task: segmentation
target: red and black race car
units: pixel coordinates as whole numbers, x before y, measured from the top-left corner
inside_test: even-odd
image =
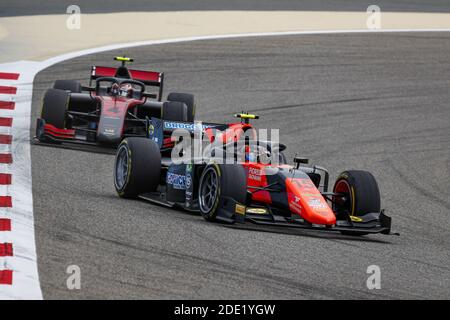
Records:
[[[112,67],[92,66],[89,87],[82,86],[79,82],[71,80],[57,80],[53,88],[46,91],[43,101],[41,117],[37,119],[36,136],[39,142],[50,143],[76,143],[117,147],[124,137],[141,136],[146,136],[148,131],[149,119],[155,117],[166,119],[193,122],[195,115],[194,95],[183,93],[170,93],[166,102],[162,102],[164,76],[162,72],[136,70],[127,68],[125,64],[134,60],[127,57],[115,57],[114,59],[121,62],[121,66],[116,68]],[[151,87],[158,87],[157,93],[146,92]]]
[[[337,231],[345,234],[360,235],[376,233],[391,234],[391,219],[380,208],[380,194],[377,183],[372,174],[366,171],[350,170],[342,172],[335,182],[332,192],[328,191],[329,175],[326,169],[317,166],[307,167],[307,159],[296,157],[293,165],[287,165],[283,151],[286,147],[282,144],[251,139],[256,137],[256,129],[248,122],[258,116],[243,113],[236,115],[242,119],[240,123],[224,124],[177,122],[152,118],[151,135],[147,138],[125,138],[117,149],[114,173],[115,188],[120,197],[139,198],[170,207],[178,207],[186,210],[200,212],[205,219],[211,221],[218,220],[231,223],[248,221],[256,224],[327,231]],[[164,147],[165,142],[173,131],[178,129],[183,129],[194,135],[200,132],[206,139],[208,146],[207,156],[193,157],[183,163],[174,160],[174,155],[183,154],[189,147],[176,148],[181,142]],[[225,156],[235,162],[220,161]],[[171,159],[166,152],[171,148]]]

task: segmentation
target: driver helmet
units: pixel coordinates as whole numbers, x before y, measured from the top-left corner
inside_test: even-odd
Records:
[[[119,91],[119,85],[117,83],[113,83],[111,86],[110,91],[111,95],[116,96],[114,95],[118,95]]]
[[[270,154],[268,150],[264,146],[258,145],[256,146],[246,146],[245,154],[245,158],[246,162],[258,162],[261,156],[270,156]]]
[[[123,97],[132,97],[133,89],[132,85],[128,83],[125,83],[120,85],[119,95]]]
[[[248,146],[246,146],[245,154],[245,158],[246,162],[256,162],[257,160],[257,155],[255,151],[253,150]]]

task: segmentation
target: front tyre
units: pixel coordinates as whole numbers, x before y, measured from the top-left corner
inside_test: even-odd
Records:
[[[215,221],[219,212],[222,199],[232,199],[237,202],[242,204],[246,202],[247,192],[247,183],[245,170],[242,165],[226,165],[210,164],[205,167],[199,181],[199,188],[198,197],[200,213],[207,221]]]
[[[354,217],[362,216],[368,213],[375,213],[380,212],[380,193],[378,185],[374,177],[370,172],[359,170],[348,170],[339,175],[334,185],[333,192],[338,193],[343,195],[343,197],[333,197],[333,211],[335,212],[338,219],[344,219],[349,216],[356,216]],[[345,233],[344,234],[359,235],[363,235],[366,233]]]
[[[72,93],[80,93],[82,92],[82,88],[80,83],[78,81],[70,80],[56,80],[53,87],[55,89],[63,90],[68,91]]]
[[[70,95],[67,91],[62,90],[58,89],[48,89],[44,95],[41,114],[41,118],[48,124],[60,129],[64,129],[66,120],[66,112],[67,112]]]
[[[130,198],[134,198],[143,193],[155,191],[158,186],[160,180],[161,162],[160,150],[157,144],[152,140],[146,138],[132,137],[123,140],[120,144],[116,152],[114,178],[115,189],[120,197]]]

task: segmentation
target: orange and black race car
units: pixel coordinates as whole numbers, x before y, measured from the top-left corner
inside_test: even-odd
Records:
[[[41,117],[37,119],[36,138],[40,143],[74,143],[97,146],[117,147],[124,137],[141,136],[146,136],[148,131],[149,119],[154,116],[162,119],[193,122],[195,115],[194,95],[184,93],[169,93],[166,102],[162,102],[164,76],[162,72],[136,70],[128,68],[125,64],[134,60],[127,57],[115,57],[114,60],[122,62],[118,68],[112,67],[92,66],[89,87],[82,86],[78,81],[70,80],[57,80],[52,88],[47,90],[43,99]],[[151,87],[158,87],[157,92],[151,93],[146,91]]]
[[[137,197],[161,205],[199,212],[206,220],[213,221],[217,220],[230,223],[241,222],[250,222],[255,224],[339,232],[351,235],[361,235],[377,233],[391,234],[391,220],[380,207],[380,192],[374,176],[367,171],[353,170],[345,171],[338,176],[332,191],[328,191],[329,175],[326,169],[316,166],[306,166],[309,160],[295,156],[294,165],[288,165],[283,152],[286,147],[282,144],[256,139],[256,130],[248,120],[259,118],[255,115],[242,113],[237,115],[242,121],[230,124],[194,123],[152,119],[151,132],[148,138],[126,138],[117,149],[114,172],[115,187],[119,196],[129,198]],[[202,144],[206,146],[199,156],[189,156],[182,161],[176,156],[190,154],[192,145],[186,143],[186,135],[183,140],[173,136],[174,130],[183,130],[192,135],[202,136]],[[173,145],[167,145],[168,140],[172,141]]]

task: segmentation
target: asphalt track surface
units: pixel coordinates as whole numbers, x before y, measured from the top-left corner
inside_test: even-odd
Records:
[[[449,0],[379,0],[375,1],[363,0],[252,0],[133,0],[126,1],[110,0],[97,1],[87,0],[47,0],[38,4],[32,0],[5,0],[0,3],[0,16],[13,16],[45,14],[64,14],[68,6],[74,4],[80,6],[82,13],[98,13],[144,11],[176,11],[199,10],[288,10],[315,11],[365,11],[369,5],[376,4],[384,11],[419,12],[450,12]]]
[[[197,118],[206,121],[232,121],[231,114],[242,109],[258,113],[262,118],[257,122],[258,128],[279,128],[281,141],[288,145],[288,160],[296,153],[308,157],[315,163],[330,168],[331,182],[344,169],[367,169],[376,175],[381,190],[383,206],[393,218],[393,230],[401,233],[401,237],[377,235],[355,238],[332,234],[270,229],[256,231],[235,229],[204,221],[200,216],[156,206],[145,202],[119,199],[113,187],[113,156],[40,146],[31,146],[34,207],[39,273],[44,299],[94,298],[269,299],[338,298],[346,299],[411,298],[450,298],[450,89],[450,33],[394,33],[389,34],[312,35],[215,40],[141,47],[86,56],[58,64],[39,73],[34,81],[32,125],[40,109],[40,100],[45,90],[57,79],[73,78],[87,82],[91,64],[113,64],[112,56],[125,53],[136,59],[135,68],[163,70],[166,74],[166,93],[177,91],[194,93],[198,101]],[[82,274],[82,290],[67,291],[65,268],[72,264],[80,265]],[[380,265],[382,277],[381,290],[366,289],[367,269],[369,265]]]

